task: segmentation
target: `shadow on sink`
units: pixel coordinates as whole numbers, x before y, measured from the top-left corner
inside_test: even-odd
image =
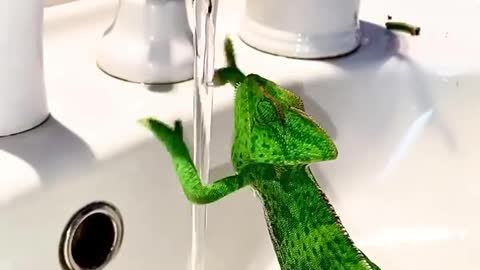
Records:
[[[380,67],[392,58],[400,54],[401,46],[401,40],[399,36],[388,30],[383,26],[365,21],[360,21],[360,27],[362,35],[361,40],[361,46],[353,53],[343,57],[328,59],[325,62],[332,64],[348,72],[351,72],[355,70],[376,69]]]
[[[402,158],[408,148],[412,147],[422,132],[431,129],[440,136],[446,148],[451,152],[455,152],[457,148],[457,143],[454,132],[443,117],[444,110],[438,100],[445,89],[449,87],[448,80],[423,67],[420,59],[412,59],[409,46],[409,38],[416,38],[391,32],[382,26],[362,21],[361,26],[363,36],[362,45],[354,54],[324,61],[342,70],[331,78],[320,77],[305,81],[299,81],[292,78],[286,78],[279,84],[295,92],[303,99],[308,113],[324,127],[333,138],[342,140],[346,136],[361,136],[364,132],[364,141],[376,140],[380,142],[387,134],[394,132],[401,143],[393,146],[389,155],[385,157],[386,162],[392,164]],[[406,126],[398,131],[397,121],[401,121]],[[340,156],[344,151],[344,145],[340,142]],[[338,127],[339,123],[343,123],[343,127]]]
[[[440,138],[444,148],[451,153],[455,153],[458,149],[458,143],[454,130],[443,117],[448,109],[441,104],[445,94],[445,84],[439,76],[424,69],[409,58],[398,56],[399,64],[381,70],[359,71],[354,70],[338,77],[330,79],[320,78],[316,80],[303,81],[287,80],[282,85],[297,93],[304,101],[306,110],[332,137],[336,142],[339,149],[339,159],[352,164],[347,166],[356,167],[365,162],[371,164],[376,163],[377,170],[366,166],[361,170],[370,171],[378,171],[378,167],[384,168],[382,174],[388,174],[395,168],[397,163],[405,158],[408,152],[414,150],[418,142],[426,132],[433,132]],[[378,159],[362,160],[361,155],[368,156],[378,156]],[[375,149],[371,149],[372,145],[379,146]]]
[[[28,132],[9,137],[0,138],[0,149],[18,157],[26,162],[35,169],[42,182],[47,184],[51,181],[53,181],[64,172],[68,172],[70,168],[74,167],[77,169],[88,169],[91,164],[93,164],[95,157],[88,145],[80,138],[52,116],[42,125]]]

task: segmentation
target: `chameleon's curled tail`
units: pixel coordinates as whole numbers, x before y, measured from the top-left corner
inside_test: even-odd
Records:
[[[216,86],[220,86],[229,83],[236,87],[245,79],[245,75],[238,69],[236,61],[234,48],[232,40],[228,36],[224,43],[224,50],[227,66],[219,69],[215,71],[214,77],[213,81]]]

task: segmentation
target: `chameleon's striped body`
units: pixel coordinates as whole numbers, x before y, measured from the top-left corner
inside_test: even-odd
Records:
[[[309,169],[305,166],[285,166],[280,168],[270,169],[270,173],[262,173],[271,176],[255,181],[252,185],[262,199],[272,241],[282,270],[341,269],[379,269],[359,250],[354,245],[328,201],[325,194],[321,191]]]
[[[282,270],[379,270],[353,243],[307,166],[316,161],[336,159],[337,150],[327,133],[318,126],[304,111],[303,103],[298,96],[257,75],[244,76],[236,67],[231,41],[226,41],[226,53],[229,66],[216,72],[215,82],[219,84],[230,83],[236,87],[235,108],[235,137],[232,149],[232,161],[237,173],[206,186],[202,185],[192,161],[187,147],[183,141],[181,124],[177,121],[173,130],[155,119],[146,119],[142,121],[164,144],[170,153],[185,194],[190,201],[200,204],[213,202],[247,185],[254,188],[262,200],[271,238]]]

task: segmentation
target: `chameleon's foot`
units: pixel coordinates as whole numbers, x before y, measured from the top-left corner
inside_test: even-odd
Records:
[[[232,84],[232,86],[237,87],[245,79],[245,75],[238,69],[235,57],[235,54],[232,40],[228,36],[224,43],[224,48],[225,58],[228,66],[216,70],[214,75],[213,82],[215,86],[220,86],[224,85],[228,83]]]
[[[168,147],[166,148],[182,146],[182,148],[186,147],[183,141],[183,126],[180,120],[176,120],[173,128],[169,127],[164,123],[153,118],[147,118],[139,120],[140,125],[141,124],[149,130],[161,141]]]
[[[183,139],[183,125],[181,121],[180,120],[176,120],[174,124],[174,131],[177,135],[178,136]]]
[[[224,42],[224,51],[228,67],[237,67],[235,55],[235,51],[234,49],[233,42],[230,37],[227,36]]]
[[[245,79],[245,75],[236,67],[225,67],[216,70],[214,75],[213,82],[214,86],[222,86],[228,83],[235,87],[235,88],[239,86],[241,82]]]

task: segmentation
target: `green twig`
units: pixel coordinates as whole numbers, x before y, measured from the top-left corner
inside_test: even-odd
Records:
[[[422,29],[418,26],[412,25],[407,23],[399,22],[386,22],[386,28],[390,30],[407,32],[414,36],[420,35],[420,31]]]

